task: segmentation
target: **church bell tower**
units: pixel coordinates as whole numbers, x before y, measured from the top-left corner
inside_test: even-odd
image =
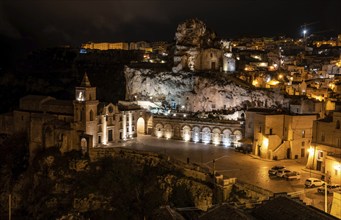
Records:
[[[96,146],[98,129],[97,126],[97,107],[99,102],[96,98],[96,87],[92,87],[90,83],[89,78],[85,72],[80,86],[75,88],[75,100],[73,101],[74,107],[74,121],[76,130],[85,135],[89,136],[91,142],[87,143],[90,148]]]

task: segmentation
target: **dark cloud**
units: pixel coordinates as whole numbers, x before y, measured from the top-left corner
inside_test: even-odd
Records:
[[[5,0],[0,3],[0,34],[13,39],[20,39],[34,46],[49,46],[59,44],[70,44],[77,46],[86,41],[122,41],[145,40],[172,40],[178,23],[189,18],[196,17],[203,20],[220,36],[227,38],[245,34],[252,35],[271,35],[284,34],[294,36],[298,36],[300,25],[318,20],[318,24],[310,27],[314,31],[329,29],[333,29],[335,33],[341,32],[341,14],[339,10],[341,6],[341,1],[337,0],[310,1],[306,0],[300,1],[286,0],[215,0],[211,1],[205,0],[190,1],[168,0],[148,0],[134,1],[102,0],[98,1],[92,0],[65,0],[61,1],[53,0]]]

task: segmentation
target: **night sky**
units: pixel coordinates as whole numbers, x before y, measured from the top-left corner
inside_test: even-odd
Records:
[[[173,40],[175,31],[178,24],[186,19],[195,17],[202,20],[222,38],[230,38],[247,35],[252,36],[263,36],[284,35],[298,37],[300,33],[300,26],[306,23],[314,23],[307,26],[311,32],[320,32],[336,36],[337,33],[341,33],[341,0],[323,0],[319,1],[309,0],[208,0],[158,0],[145,0],[137,1],[129,0],[123,1],[112,0],[0,0],[0,38],[5,44],[5,52],[14,53],[18,49],[30,49],[69,44],[76,47],[80,46],[83,42],[92,41],[96,42],[107,41],[113,42],[120,41],[137,41],[144,40],[151,41],[164,40],[169,41]]]

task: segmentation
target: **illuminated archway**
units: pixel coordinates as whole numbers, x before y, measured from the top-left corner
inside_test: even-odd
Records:
[[[234,138],[233,142],[238,145],[239,144],[241,143],[239,142],[238,141],[242,139],[242,134],[240,130],[236,130],[233,132]]]
[[[205,126],[202,130],[202,142],[205,143],[210,143],[211,139],[211,132],[210,128],[206,127]]]
[[[163,135],[163,125],[161,124],[156,124],[155,128],[154,133],[156,137],[162,137]]]
[[[226,129],[223,131],[222,140],[223,144],[226,146],[230,145],[231,143],[231,137],[230,137],[232,132],[228,129]]]
[[[212,131],[212,143],[216,145],[220,144],[221,140],[221,134],[220,136],[221,132],[220,129],[216,128],[215,127]]]
[[[195,142],[199,142],[200,140],[200,128],[198,127],[193,127],[192,132],[192,140]]]
[[[173,130],[171,125],[170,124],[166,124],[164,127],[164,136],[168,139],[172,138],[173,134]]]
[[[145,122],[144,118],[140,117],[137,121],[137,133],[140,134],[145,134]]]
[[[186,127],[185,125],[182,129],[182,137],[184,141],[189,141],[191,137],[191,129],[190,127],[186,125]]]

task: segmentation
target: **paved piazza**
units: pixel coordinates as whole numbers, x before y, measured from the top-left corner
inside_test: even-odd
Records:
[[[267,189],[273,192],[280,192],[297,193],[307,204],[311,204],[320,209],[324,209],[324,196],[317,193],[317,188],[309,189],[304,189],[304,183],[305,179],[311,177],[319,178],[322,176],[305,168],[305,161],[293,160],[286,160],[276,161],[262,160],[251,155],[235,151],[233,147],[217,146],[210,144],[196,143],[177,140],[167,140],[163,138],[158,138],[147,135],[140,135],[137,139],[120,144],[115,144],[115,146],[120,146],[132,149],[155,152],[162,154],[166,154],[176,159],[186,162],[188,157],[190,163],[196,163],[209,168],[213,171],[213,160],[215,160],[215,168],[217,172],[227,177],[235,177],[242,181]],[[273,177],[269,177],[268,170],[274,165],[285,165],[289,170],[301,172],[301,180],[295,180],[289,181],[279,178]],[[329,205],[333,196],[328,196]]]

